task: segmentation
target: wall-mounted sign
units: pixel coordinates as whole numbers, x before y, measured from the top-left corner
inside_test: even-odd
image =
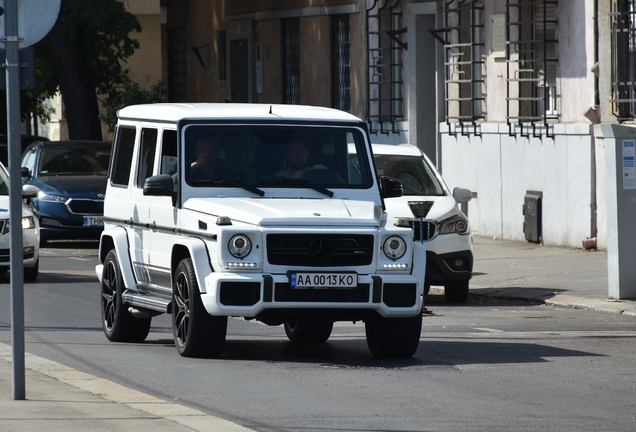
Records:
[[[636,189],[635,160],[636,151],[635,150],[635,140],[622,140],[622,157],[623,179],[623,189]]]

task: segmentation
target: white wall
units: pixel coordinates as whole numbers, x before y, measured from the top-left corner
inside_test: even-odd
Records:
[[[465,187],[477,193],[477,197],[469,203],[468,210],[472,228],[479,235],[521,241],[525,241],[523,226],[524,217],[522,212],[525,194],[527,190],[542,191],[542,224],[543,244],[582,248],[582,240],[589,237],[591,232],[591,209],[593,181],[592,174],[592,161],[598,161],[589,124],[554,124],[555,138],[509,136],[507,124],[483,123],[481,127],[482,136],[450,136],[445,125],[440,125],[443,158],[442,163],[443,177],[450,187]]]

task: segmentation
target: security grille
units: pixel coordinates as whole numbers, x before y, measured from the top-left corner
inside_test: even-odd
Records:
[[[636,0],[614,0],[611,5],[611,59],[612,63],[611,76],[612,83],[610,105],[612,114],[616,116],[619,121],[631,120],[636,118]]]
[[[445,115],[449,133],[454,136],[458,128],[463,135],[468,135],[472,132],[479,136],[479,129],[475,122],[484,118],[484,88],[485,84],[484,75],[484,43],[483,0],[446,0],[443,8],[444,27],[435,31],[434,35],[444,45],[445,87]]]
[[[168,38],[169,60],[168,65],[169,87],[169,96],[170,102],[187,102],[187,49],[186,30],[184,26],[181,28],[172,28],[168,30]]]
[[[334,108],[346,111],[350,111],[350,98],[351,94],[350,81],[350,68],[351,64],[350,49],[350,27],[348,15],[333,16],[332,27],[333,35],[332,39],[333,67],[333,83],[332,98]]]
[[[389,133],[388,126],[392,132],[397,132],[397,123],[403,119],[404,106],[403,85],[403,60],[402,51],[408,47],[401,39],[407,28],[402,26],[402,12],[400,8],[400,1],[373,0],[367,11],[368,81],[368,109],[371,134],[378,132]]]
[[[284,99],[286,104],[300,104],[300,55],[299,18],[290,18],[283,21],[284,45]]]
[[[556,16],[557,0],[509,0],[506,5],[507,41],[507,121],[509,129],[509,135],[514,136],[518,131],[521,136],[529,136],[531,130],[533,136],[540,137],[542,129],[549,138],[554,134],[547,120],[557,117],[556,110],[557,41],[557,21]]]

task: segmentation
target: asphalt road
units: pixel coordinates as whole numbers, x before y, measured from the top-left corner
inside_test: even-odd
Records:
[[[90,245],[80,248],[44,248],[38,282],[25,285],[26,351],[169,401],[174,401],[259,431],[527,431],[636,430],[636,366],[636,320],[631,317],[472,296],[466,305],[446,305],[442,295],[427,296],[429,313],[424,319],[421,343],[413,359],[387,360],[372,358],[366,346],[363,323],[337,323],[327,344],[300,346],[289,343],[282,329],[236,319],[229,320],[226,348],[219,359],[181,359],[173,345],[169,316],[155,317],[148,340],[141,344],[110,344],[102,333],[99,309],[99,287],[94,272],[97,249]],[[7,275],[0,277],[0,290],[7,301],[0,303],[0,342],[10,343],[10,286]]]

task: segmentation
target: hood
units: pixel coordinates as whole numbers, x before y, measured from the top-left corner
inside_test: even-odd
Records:
[[[10,201],[9,196],[0,196],[0,220],[8,220],[10,216]],[[32,215],[32,213],[28,206],[23,202],[21,203],[22,211],[22,215],[23,217]]]
[[[382,216],[382,210],[371,202],[363,201],[336,199],[241,198],[193,198],[184,203],[184,208],[203,213],[218,216],[228,216],[233,220],[255,225],[266,226],[355,226],[378,227]]]
[[[72,197],[92,198],[97,199],[99,194],[105,194],[107,180],[107,176],[44,176],[38,178],[34,181],[27,182],[40,188],[43,192]]]
[[[389,219],[402,217],[413,218],[414,216],[408,205],[408,201],[431,201],[434,203],[427,215],[425,219],[440,221],[450,216],[450,213],[457,211],[457,204],[455,200],[452,196],[401,196],[403,197],[385,199],[385,204]]]

